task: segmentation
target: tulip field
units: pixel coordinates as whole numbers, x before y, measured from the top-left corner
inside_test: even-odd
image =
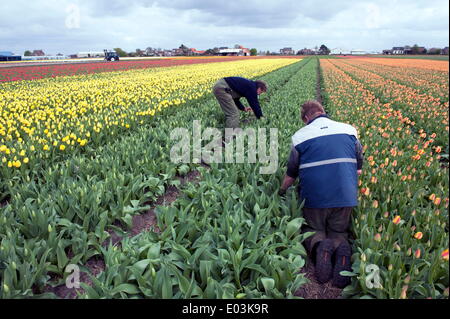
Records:
[[[219,57],[213,56],[211,57],[202,57],[190,58],[182,57],[164,58],[158,59],[154,58],[150,59],[139,59],[132,61],[122,61],[113,63],[97,62],[86,63],[80,60],[74,63],[60,63],[41,61],[41,65],[35,65],[31,66],[29,61],[14,62],[21,67],[8,67],[8,62],[0,63],[0,82],[41,79],[50,77],[67,76],[83,74],[88,74],[102,72],[111,72],[124,70],[141,69],[156,67],[165,67],[190,64],[218,62],[222,61],[239,60],[244,57]]]
[[[73,66],[24,67],[0,69],[0,298],[250,298],[297,298],[296,292],[309,281],[302,271],[308,259],[302,243],[308,235],[298,231],[304,222],[294,187],[282,198],[277,195],[286,167],[292,136],[301,126],[299,108],[302,102],[320,97],[330,118],[355,125],[364,149],[365,161],[360,179],[359,207],[355,208],[352,223],[353,245],[351,284],[342,291],[343,298],[447,298],[449,293],[448,236],[449,187],[448,182],[448,61],[378,59],[273,58],[214,58],[155,65],[158,61],[122,62],[111,68],[97,63]],[[260,164],[176,164],[170,161],[171,133],[175,128],[191,128],[194,120],[200,121],[203,127],[223,127],[224,115],[211,91],[216,80],[226,76],[240,76],[267,81],[269,90],[259,97],[264,117],[257,121],[248,113],[241,115],[248,121],[245,127],[278,129],[278,168],[275,174],[259,175]],[[67,271],[67,265],[78,265],[83,275],[80,289],[62,289],[71,273]],[[154,212],[154,222],[144,231],[134,232],[134,217]],[[175,187],[179,196],[169,205],[155,204]],[[200,177],[196,181],[186,178],[194,173]],[[92,263],[100,265],[94,273]],[[374,280],[381,286],[372,287]]]
[[[358,127],[361,142],[364,147],[366,161],[360,181],[360,204],[353,219],[353,230],[355,237],[353,262],[352,285],[344,289],[344,295],[355,297],[394,298],[433,298],[448,297],[449,276],[448,259],[448,203],[449,199],[448,170],[448,62],[409,60],[408,66],[404,66],[404,59],[396,65],[391,59],[385,65],[377,59],[366,61],[362,59],[322,59],[321,64],[325,89],[327,111],[337,120],[348,122]],[[381,287],[369,289],[367,283],[372,272],[367,272],[368,265],[376,265],[380,269]]]

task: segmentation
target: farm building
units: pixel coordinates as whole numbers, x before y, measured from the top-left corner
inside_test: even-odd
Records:
[[[226,49],[221,49],[219,50],[219,54],[225,56],[250,56],[250,50],[246,48],[244,48],[240,47],[242,48]]]
[[[0,61],[19,61],[23,58],[20,56],[15,56],[12,52],[8,51],[0,51]]]
[[[294,55],[295,53],[295,51],[291,48],[293,47],[286,47],[282,49],[280,49],[280,54],[283,55]]]
[[[333,48],[335,49],[331,49],[330,54],[333,55],[350,55],[351,53],[351,51],[347,49],[339,48]]]
[[[194,48],[190,48],[189,51],[190,49],[190,54],[193,55],[201,55],[205,53],[205,50],[198,50]]]
[[[81,52],[77,53],[77,57],[80,58],[95,58],[104,57],[105,55],[103,51],[90,51],[88,52]]]
[[[400,55],[404,54],[404,47],[393,47],[391,51],[392,53],[393,54]]]
[[[35,56],[45,56],[45,54],[43,50],[33,50],[32,54],[30,55]]]
[[[424,47],[418,47],[414,50],[416,50],[416,52],[412,52],[412,53],[421,54],[425,54],[427,53],[427,49]]]
[[[365,50],[359,49],[353,49],[355,50],[351,50],[350,53],[352,55],[365,55],[369,53]]]
[[[393,47],[391,50],[387,49],[382,51],[382,54],[388,55],[392,54],[399,55],[420,54],[425,54],[427,53],[427,49],[423,46],[419,47],[420,46],[414,47],[406,46],[404,47]]]
[[[317,51],[310,49],[305,48],[300,50],[296,53],[299,55],[315,55]]]
[[[404,54],[412,54],[413,52],[411,46],[405,46],[404,49]]]
[[[69,58],[68,56],[62,55],[47,55],[43,56],[26,56],[22,57],[22,60],[32,61],[32,60],[36,61],[47,60],[63,60]]]

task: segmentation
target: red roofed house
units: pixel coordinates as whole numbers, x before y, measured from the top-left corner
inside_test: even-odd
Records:
[[[32,56],[45,56],[45,52],[44,54],[43,50],[35,50],[32,52]]]
[[[239,45],[239,49],[243,50],[242,51],[241,55],[248,56],[250,56],[251,55],[250,50],[250,49],[242,47],[244,46]]]
[[[201,55],[205,53],[205,50],[197,50],[194,48],[190,48],[190,53],[193,55]]]

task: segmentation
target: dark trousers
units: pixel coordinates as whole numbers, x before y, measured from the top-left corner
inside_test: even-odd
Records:
[[[335,249],[342,243],[348,241],[349,233],[350,219],[353,207],[341,207],[339,208],[303,208],[303,217],[307,223],[302,226],[302,232],[315,232],[315,235],[307,238],[304,243],[307,250],[311,255],[312,250],[316,244],[325,239],[332,239]]]

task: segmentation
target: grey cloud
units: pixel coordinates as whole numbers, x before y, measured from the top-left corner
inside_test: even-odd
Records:
[[[118,47],[128,50],[149,46],[167,48],[178,47],[181,43],[201,49],[217,46],[229,46],[237,43],[263,50],[276,50],[285,46],[299,48],[315,46],[324,43],[330,47],[357,48],[377,51],[390,46],[416,43],[427,46],[448,46],[448,0],[429,1],[385,0],[354,1],[350,0],[331,1],[317,0],[290,1],[286,0],[277,1],[249,0],[245,1],[231,0],[226,2],[210,1],[176,0],[169,1],[139,0],[122,1],[116,0],[34,0],[15,0],[14,6],[4,6],[0,11],[0,50],[15,50],[20,54],[26,49],[40,49],[52,53],[74,53],[79,51]],[[78,5],[81,14],[80,29],[67,29],[64,24],[67,14],[66,7],[71,4]],[[377,7],[378,13],[373,16],[369,7]]]
[[[311,18],[320,22],[331,18],[340,12],[348,8],[355,0],[326,1],[322,0],[304,0],[300,1],[292,0],[270,1],[263,3],[262,1],[254,0],[243,1],[241,0],[217,1],[203,1],[181,0],[165,1],[141,0],[140,3],[147,6],[153,5],[163,8],[168,8],[181,11],[194,10],[205,15],[199,16],[197,21],[220,26],[227,26],[238,25],[250,27],[265,28],[277,28],[291,25],[296,18],[301,17]]]
[[[100,17],[115,16],[117,17],[126,16],[135,9],[135,6],[140,4],[139,1],[133,0],[124,1],[122,0],[98,0],[96,1],[83,1],[83,5],[89,8],[91,12],[93,17]]]

